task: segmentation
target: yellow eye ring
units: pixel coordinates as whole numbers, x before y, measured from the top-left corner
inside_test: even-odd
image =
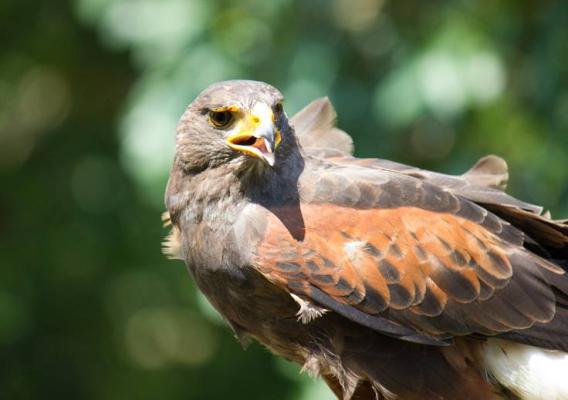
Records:
[[[230,111],[226,110],[215,111],[211,110],[208,114],[210,124],[217,128],[223,128],[228,126],[232,123],[233,119],[233,115]]]

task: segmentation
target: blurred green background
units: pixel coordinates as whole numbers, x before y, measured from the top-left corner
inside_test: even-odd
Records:
[[[180,0],[3,0],[0,4],[0,276],[0,399],[331,399],[324,386],[298,374],[296,367],[275,358],[255,344],[244,353],[220,319],[198,295],[181,262],[168,261],[160,254],[162,197],[174,148],[174,125],[186,106],[206,85],[222,79],[244,78],[268,81],[284,91],[289,116],[317,96],[329,95],[339,111],[339,125],[354,136],[358,156],[377,156],[451,173],[461,173],[479,157],[492,152],[507,158],[511,171],[510,193],[551,209],[556,217],[568,217],[568,3],[561,1],[520,1],[246,0],[234,1]]]

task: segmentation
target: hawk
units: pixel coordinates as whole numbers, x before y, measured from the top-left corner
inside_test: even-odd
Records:
[[[444,175],[384,160],[354,158],[351,138],[335,126],[336,114],[328,99],[317,99],[289,120],[284,110],[282,93],[268,84],[252,81],[226,81],[209,86],[188,107],[178,123],[175,155],[165,196],[166,218],[173,227],[164,249],[171,257],[183,259],[198,287],[229,324],[242,343],[253,337],[276,354],[300,364],[305,372],[322,377],[339,399],[568,399],[568,281],[568,223],[552,220],[541,208],[509,196],[504,191],[508,175],[506,162],[495,156],[484,157],[462,176]]]

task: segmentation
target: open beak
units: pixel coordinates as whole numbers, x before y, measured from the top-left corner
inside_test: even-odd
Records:
[[[274,166],[275,159],[274,152],[281,140],[280,130],[276,128],[273,114],[271,108],[263,104],[257,104],[249,115],[245,115],[243,119],[229,134],[226,139],[227,144],[233,149],[263,159],[270,167]]]

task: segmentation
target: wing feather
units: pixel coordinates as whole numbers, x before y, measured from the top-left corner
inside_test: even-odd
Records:
[[[353,152],[353,142],[351,137],[345,132],[336,127],[337,114],[332,104],[328,98],[324,97],[313,101],[291,118],[290,123],[294,128],[297,136],[302,146],[310,153],[325,156],[351,155]]]
[[[475,334],[496,335],[525,330],[537,324],[545,324],[555,318],[556,296],[547,276],[562,274],[561,268],[523,248],[525,238],[522,232],[481,207],[428,183],[396,178],[387,173],[378,175],[362,168],[353,168],[347,173],[331,168],[305,178],[300,187],[302,198],[300,209],[305,235],[299,241],[289,232],[289,227],[273,214],[269,212],[264,236],[257,248],[257,268],[269,280],[291,292],[313,301],[359,323],[389,335],[423,343],[442,344],[451,336]]]

